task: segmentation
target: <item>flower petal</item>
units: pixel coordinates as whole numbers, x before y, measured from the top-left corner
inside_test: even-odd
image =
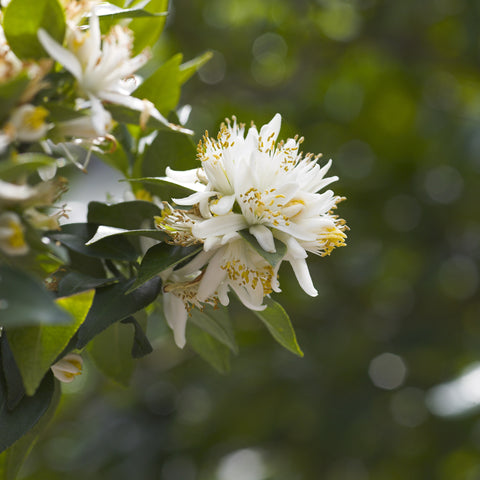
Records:
[[[63,47],[58,43],[43,29],[39,29],[37,35],[40,42],[49,55],[68,70],[77,80],[81,79],[83,74],[81,64],[75,55],[71,52]]]
[[[210,236],[216,236],[228,234],[242,229],[248,227],[245,218],[240,214],[235,214],[233,213],[228,215],[215,217],[195,224],[192,228],[192,234],[198,238],[206,238]]]
[[[183,300],[171,293],[163,293],[163,304],[164,314],[168,324],[173,331],[175,342],[179,348],[183,348],[186,343],[185,331],[188,314]]]
[[[270,229],[263,225],[257,224],[259,225],[254,225],[249,228],[249,232],[255,237],[261,247],[266,251],[272,253],[276,252],[273,235]]]
[[[295,259],[291,258],[289,261],[293,269],[297,279],[302,289],[309,295],[313,297],[318,295],[318,291],[314,287],[305,259]]]
[[[216,204],[211,205],[210,209],[213,214],[218,215],[224,215],[231,211],[235,200],[235,194],[231,195],[227,195],[223,196],[218,200]]]

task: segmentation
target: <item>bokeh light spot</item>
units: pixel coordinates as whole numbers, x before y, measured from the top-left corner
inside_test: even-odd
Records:
[[[454,202],[461,194],[463,189],[464,183],[463,179],[459,172],[453,167],[446,165],[439,166],[429,170],[426,175],[424,184],[426,192],[433,201],[443,204],[448,204]]]
[[[406,377],[407,371],[406,365],[401,357],[391,353],[387,352],[379,355],[373,359],[370,363],[368,371],[370,377],[375,386],[387,390],[391,390],[397,388],[402,385]]]

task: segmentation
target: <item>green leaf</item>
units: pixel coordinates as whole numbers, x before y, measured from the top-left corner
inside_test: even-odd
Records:
[[[258,253],[273,267],[276,267],[278,263],[282,260],[285,255],[287,250],[287,246],[282,242],[274,237],[276,252],[273,253],[265,251],[259,244],[255,237],[245,230],[242,230],[238,232],[255,250]]]
[[[54,297],[51,292],[47,291],[42,284],[22,271],[4,265],[0,267],[0,306],[1,318],[0,322],[3,327],[13,328],[44,324],[56,325],[57,324],[68,324],[71,320],[69,315],[55,304]]]
[[[203,247],[181,247],[168,245],[164,243],[155,245],[148,250],[143,258],[138,272],[138,276],[130,291],[134,290],[156,276],[161,272],[170,267],[174,267],[183,261],[195,255],[201,251]]]
[[[134,317],[131,316],[121,321],[121,323],[128,324],[132,324],[134,328],[134,333],[133,344],[131,350],[131,356],[134,358],[141,358],[153,351],[152,346],[146,335],[142,326]]]
[[[98,288],[95,295],[92,306],[84,322],[78,332],[77,348],[83,348],[93,338],[107,327],[116,322],[122,320],[143,309],[153,302],[160,292],[161,282],[159,278],[154,278],[129,294],[125,294],[133,284],[133,279],[114,285]]]
[[[133,230],[141,228],[148,219],[151,227],[154,222],[153,217],[161,215],[162,209],[152,202],[138,200],[109,205],[98,202],[90,202],[88,206],[88,222],[95,223],[103,225]]]
[[[191,316],[188,320],[225,345],[234,353],[238,353],[238,347],[235,338],[231,321],[228,314],[228,310],[224,307],[214,307],[207,305],[202,312],[195,308],[191,311]]]
[[[159,230],[155,229],[150,229],[128,230],[120,228],[100,225],[98,228],[94,236],[86,242],[86,246],[90,246],[105,239],[108,239],[112,237],[123,236],[142,236],[152,238],[160,241],[165,239],[169,237],[163,232]]]
[[[168,166],[175,170],[185,170],[198,167],[199,163],[196,159],[196,146],[189,136],[173,131],[159,131],[156,137],[149,147],[145,151],[142,167],[141,177],[157,177],[165,173],[165,168]],[[152,185],[148,184],[144,187],[151,193],[158,196],[161,199],[169,201],[179,191],[177,185],[164,183],[160,185]]]
[[[0,452],[2,452],[12,445],[36,425],[52,403],[55,387],[53,375],[49,372],[43,380],[34,396],[25,396],[17,406],[16,408],[11,411],[7,409],[5,388],[1,374],[0,378]],[[2,467],[5,471],[5,459],[2,459]]]
[[[37,33],[40,28],[45,29],[58,43],[62,44],[64,37],[66,28],[64,11],[60,4],[57,0],[12,0],[5,10],[3,26],[7,40],[13,52],[20,58],[24,59],[48,57],[37,37]]]
[[[65,348],[86,317],[93,300],[94,291],[92,290],[67,297],[60,298],[55,301],[61,308],[73,317],[73,321],[69,325],[53,326],[35,326],[8,330],[8,339],[14,357],[22,376],[24,385],[27,395],[33,395],[45,374]]]
[[[61,390],[58,382],[54,382],[54,388],[51,400],[46,411],[35,425],[25,434],[5,451],[0,456],[0,480],[15,480],[22,465],[25,459],[31,450],[38,437],[51,421],[54,415],[59,403],[61,395]]]
[[[108,377],[124,386],[128,386],[129,381],[133,372],[135,366],[135,362],[131,355],[133,332],[133,326],[117,322],[110,326],[94,338],[88,347],[89,353],[98,368]]]
[[[208,51],[200,55],[189,61],[184,63],[185,64],[180,65],[180,73],[179,80],[181,84],[185,83],[197,70],[211,59],[213,55],[211,51]]]
[[[296,336],[288,315],[281,305],[268,297],[264,297],[264,303],[268,307],[262,311],[254,311],[255,315],[263,322],[275,340],[287,349],[298,356],[303,357],[303,353],[300,348],[297,341]]]
[[[14,409],[22,399],[25,394],[22,377],[14,358],[7,339],[7,333],[5,330],[0,338],[0,351],[1,359],[5,382],[7,408],[10,410]]]
[[[138,178],[124,179],[119,181],[130,182],[151,183],[149,184],[155,185],[160,188],[169,189],[174,189],[180,192],[180,195],[184,193],[191,194],[193,190],[185,186],[179,185],[171,181],[165,179],[161,177],[140,177]]]
[[[60,232],[53,231],[46,234],[52,239],[58,241],[73,251],[86,256],[101,258],[108,258],[117,260],[134,261],[138,258],[138,254],[132,244],[126,238],[107,238],[93,245],[86,246],[87,241],[93,237],[97,231],[98,225],[87,223],[72,223],[63,225]]]
[[[95,12],[100,19],[101,20],[110,19],[116,21],[122,19],[132,18],[151,17],[166,16],[168,12],[162,12],[156,13],[147,11],[143,9],[135,8],[126,8],[124,9],[116,5],[109,3],[102,3],[101,5],[97,6]]]
[[[8,160],[0,162],[0,179],[7,181],[15,180],[23,175],[27,175],[35,171],[40,167],[50,165],[55,162],[55,159],[46,155],[39,153],[25,153],[16,156]]]
[[[119,278],[115,277],[111,278],[96,278],[77,271],[71,271],[65,274],[58,282],[57,292],[59,296],[69,296],[84,291],[89,290],[119,282]]]
[[[177,106],[180,96],[180,66],[182,59],[182,54],[177,54],[171,58],[161,66],[134,91],[132,95],[141,99],[148,98],[162,114],[166,115]]]
[[[197,353],[220,373],[225,374],[230,371],[230,352],[229,348],[212,336],[200,328],[193,322],[187,322],[186,336],[188,343]]]
[[[25,72],[21,73],[15,78],[7,82],[0,85],[0,123],[3,123],[8,117],[12,108],[18,103],[26,88],[30,81],[28,76]]]
[[[146,17],[142,18],[135,18],[130,22],[129,27],[134,33],[134,53],[140,53],[146,46],[151,46],[157,41],[163,30],[165,24],[166,18],[165,16],[158,16],[151,18]],[[168,8],[168,0],[150,0],[146,6],[142,5],[142,9],[148,12],[154,13],[158,15],[167,12]],[[132,6],[133,7],[139,2],[134,2]]]

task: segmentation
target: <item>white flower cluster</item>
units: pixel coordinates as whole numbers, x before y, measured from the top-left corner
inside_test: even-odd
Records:
[[[183,245],[203,243],[203,251],[179,270],[163,272],[165,315],[174,332],[177,345],[185,345],[185,326],[190,308],[203,302],[229,304],[228,293],[233,290],[245,306],[253,310],[263,310],[263,298],[273,291],[279,292],[278,270],[282,262],[290,263],[300,285],[306,293],[312,296],[317,296],[306,262],[308,252],[323,256],[329,254],[334,248],[345,244],[346,223],[331,212],[342,199],[330,190],[320,191],[339,178],[325,176],[330,166],[331,160],[322,167],[318,164],[318,156],[300,154],[299,149],[303,139],[296,137],[277,143],[282,117],[278,114],[258,131],[253,124],[245,134],[245,126],[234,120],[223,124],[216,139],[205,135],[198,147],[198,158],[202,167],[186,171],[174,171],[168,168],[164,179],[194,191],[189,197],[173,199],[175,203],[184,209],[174,209],[165,203],[163,215],[157,218],[157,227],[170,235],[172,243]],[[286,245],[286,252],[274,268],[241,234],[244,230],[253,236],[265,252],[276,253],[276,240]]]

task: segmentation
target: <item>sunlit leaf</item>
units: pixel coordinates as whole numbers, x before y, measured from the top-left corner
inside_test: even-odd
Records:
[[[146,98],[151,101],[162,114],[167,115],[171,110],[175,108],[178,103],[180,96],[180,64],[182,60],[182,54],[177,54],[170,59],[161,66],[134,91],[132,95],[141,99]]]
[[[57,305],[71,316],[72,320],[70,324],[57,326],[43,325],[8,330],[8,338],[11,349],[23,379],[25,390],[28,395],[33,395],[46,372],[65,348],[86,317],[92,302],[95,291],[91,290],[67,297],[63,297],[56,300]]]
[[[185,83],[197,70],[211,59],[213,55],[209,50],[201,55],[198,56],[191,60],[180,65],[180,72],[179,79],[181,84]]]
[[[134,33],[134,53],[138,53],[144,49],[145,47],[153,45],[158,39],[162,32],[166,21],[166,17],[162,15],[151,18],[146,17],[142,18],[135,18],[130,22],[129,27]],[[157,14],[161,14],[167,12],[168,4],[168,0],[150,0],[145,6],[141,6],[143,10]],[[138,2],[134,2],[131,6],[133,9]]]
[[[38,29],[42,28],[49,32],[50,36],[62,45],[66,26],[64,12],[63,8],[57,0],[12,0],[8,5],[5,11],[3,25],[6,37],[12,50],[18,57],[26,59],[32,58],[36,59],[48,56],[37,38]]]

